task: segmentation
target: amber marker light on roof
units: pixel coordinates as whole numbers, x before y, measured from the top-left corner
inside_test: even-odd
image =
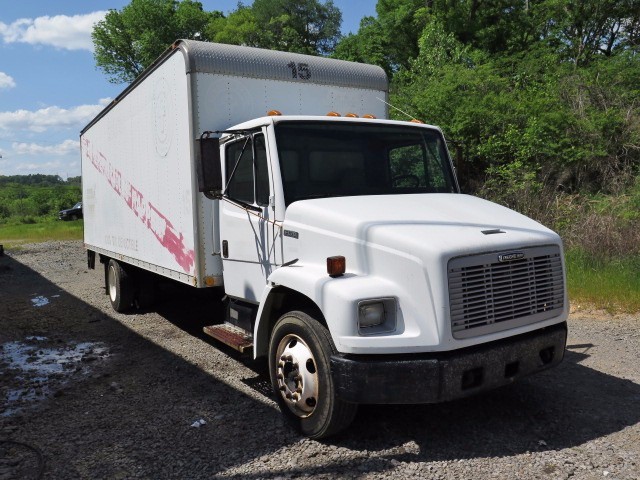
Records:
[[[327,273],[332,277],[338,277],[344,274],[346,270],[346,260],[344,256],[333,256],[331,257],[327,257]]]
[[[332,111],[327,113],[327,116],[335,117],[339,117],[341,116],[338,112]]]
[[[376,119],[377,117],[371,114],[366,114],[362,116],[362,118],[371,119]]]
[[[267,115],[270,116],[281,116],[282,114],[279,110],[275,110],[275,109],[267,112]]]
[[[359,118],[359,116],[357,114],[349,112],[350,113],[345,114],[345,117],[352,118]]]
[[[410,122],[412,123],[423,124],[425,123],[420,120],[416,119],[412,119]]]

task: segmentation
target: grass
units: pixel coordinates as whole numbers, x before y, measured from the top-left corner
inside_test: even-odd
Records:
[[[48,220],[30,224],[4,224],[0,225],[0,243],[7,247],[12,248],[27,243],[34,243],[52,240],[79,240],[83,238],[83,221],[68,221]]]
[[[568,290],[570,300],[573,305],[587,305],[614,313],[622,312],[627,313],[640,312],[640,256],[608,260],[594,259],[578,249],[573,249],[566,252]]]

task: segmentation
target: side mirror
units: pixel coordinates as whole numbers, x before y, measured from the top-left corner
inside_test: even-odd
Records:
[[[209,137],[206,131],[200,138],[196,140],[196,165],[198,185],[198,191],[204,193],[207,198],[213,199],[218,198],[222,190],[222,177],[220,151],[219,149],[220,145],[219,138]]]

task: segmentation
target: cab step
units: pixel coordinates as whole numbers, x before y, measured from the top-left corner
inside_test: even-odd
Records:
[[[252,335],[237,327],[227,323],[223,324],[202,327],[204,332],[217,340],[229,346],[242,353],[253,348]]]

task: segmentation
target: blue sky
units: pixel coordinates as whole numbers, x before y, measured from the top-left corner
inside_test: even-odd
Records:
[[[92,25],[103,17],[107,9],[122,9],[130,0],[93,1],[79,0],[23,0],[14,2],[4,1],[0,13],[0,157],[0,175],[56,174],[64,178],[80,175],[79,131],[113,98],[127,86],[108,83],[106,76],[95,68],[90,35]],[[376,0],[334,0],[334,4],[343,11],[342,33],[356,32],[362,16],[375,15]],[[201,0],[206,10],[221,10],[226,13],[236,9],[238,0]]]

